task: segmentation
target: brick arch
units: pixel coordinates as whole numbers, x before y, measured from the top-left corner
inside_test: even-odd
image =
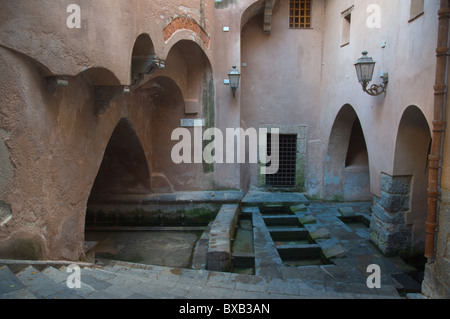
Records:
[[[165,27],[163,31],[164,39],[167,42],[174,34],[176,32],[180,30],[188,30],[194,33],[199,38],[206,48],[209,48],[210,44],[210,37],[204,29],[193,19],[189,17],[184,16],[180,16],[175,18]]]

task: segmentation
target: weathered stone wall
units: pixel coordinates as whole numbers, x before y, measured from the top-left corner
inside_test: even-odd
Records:
[[[412,230],[410,226],[406,225],[405,218],[405,213],[409,210],[410,190],[411,176],[392,176],[383,173],[381,179],[381,198],[375,197],[373,203],[372,210],[371,231],[372,239],[385,255],[392,255],[401,253],[406,254],[410,254],[411,244],[411,236]]]

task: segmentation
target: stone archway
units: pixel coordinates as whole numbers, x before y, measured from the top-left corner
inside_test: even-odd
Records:
[[[95,214],[99,211],[106,213],[110,210],[109,204],[117,201],[128,202],[132,203],[136,195],[144,195],[150,193],[151,186],[149,169],[144,151],[140,141],[130,121],[123,117],[118,123],[112,135],[106,148],[102,162],[92,188],[90,196],[88,200],[86,219],[87,223],[96,218]]]
[[[356,201],[371,200],[370,185],[369,162],[367,148],[362,127],[358,117],[353,107],[347,104],[339,111],[332,128],[329,141],[327,156],[325,164],[324,189],[324,197],[328,199]]]
[[[374,232],[374,239],[378,246],[385,254],[420,255],[424,248],[425,238],[425,223],[427,215],[427,198],[428,158],[431,140],[430,128],[426,119],[421,110],[416,106],[409,106],[404,112],[399,125],[397,136],[393,170],[393,174],[382,173],[381,180],[381,195],[379,201],[373,204],[373,213],[372,228]]]

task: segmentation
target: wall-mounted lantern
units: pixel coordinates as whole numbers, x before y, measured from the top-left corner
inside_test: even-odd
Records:
[[[238,87],[239,87],[241,74],[240,74],[239,70],[236,69],[236,66],[233,66],[233,69],[229,72],[228,77],[229,75],[229,82],[231,89],[233,93],[233,97],[235,97],[235,94]]]
[[[383,83],[380,85],[373,84],[370,88],[367,88],[372,79],[376,62],[374,62],[372,58],[367,56],[368,52],[366,51],[362,52],[363,56],[359,59],[355,65],[357,75],[359,81],[362,85],[363,91],[367,93],[372,96],[377,96],[383,93],[386,93],[386,91],[389,79],[387,72],[383,72],[381,78],[383,79]]]

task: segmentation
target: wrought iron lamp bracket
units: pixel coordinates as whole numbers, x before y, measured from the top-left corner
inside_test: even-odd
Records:
[[[369,82],[367,81],[362,82],[363,91],[372,96],[378,96],[384,93],[386,95],[388,83],[389,83],[388,77],[387,73],[382,77],[384,82],[380,85],[375,84],[371,85],[368,89]]]

